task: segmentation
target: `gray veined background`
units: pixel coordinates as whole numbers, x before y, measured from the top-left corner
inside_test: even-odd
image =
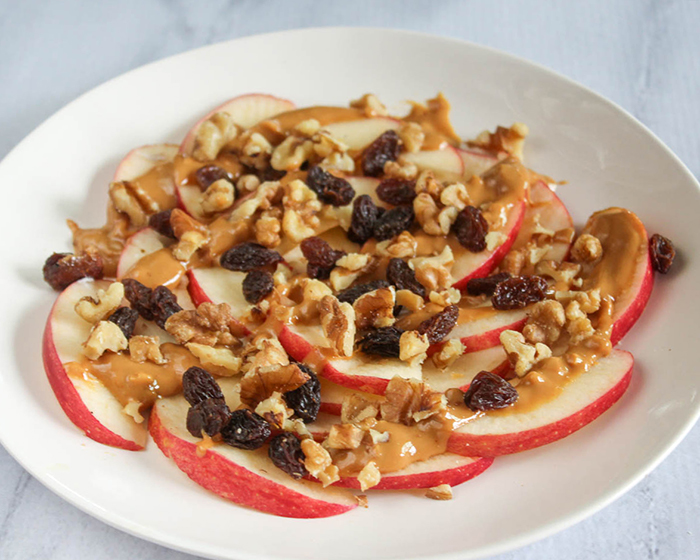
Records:
[[[612,99],[635,115],[676,152],[697,177],[700,169],[700,2],[693,0],[500,1],[299,0],[181,1],[0,0],[0,158],[29,132],[66,103],[104,81],[143,64],[199,46],[251,34],[300,27],[335,25],[360,25],[403,28],[466,39],[513,53],[550,67]],[[700,428],[695,428],[677,450],[656,470],[628,494],[593,517],[553,537],[498,558],[502,560],[666,559],[683,560],[700,558]],[[0,560],[73,560],[87,558],[92,560],[193,559],[116,531],[61,501],[32,478],[0,446]]]

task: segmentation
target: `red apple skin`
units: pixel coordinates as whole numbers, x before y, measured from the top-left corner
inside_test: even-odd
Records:
[[[646,268],[642,282],[637,295],[631,304],[624,310],[620,316],[615,319],[611,335],[611,341],[613,346],[617,345],[620,341],[634,325],[641,315],[649,300],[654,284],[654,272],[651,263],[651,259],[647,252],[647,257]]]
[[[321,412],[337,416],[341,416],[342,403],[330,403],[322,401],[320,405],[320,412]]]
[[[393,472],[383,476],[378,485],[371,488],[373,490],[398,490],[428,488],[446,484],[454,487],[476,477],[492,465],[494,458],[480,458],[472,463],[443,471],[437,471],[407,475],[392,476]],[[362,489],[357,477],[347,477],[333,484],[335,486],[356,489]]]
[[[505,330],[509,330],[522,331],[527,321],[527,317],[514,323],[476,335],[462,338],[461,341],[465,348],[465,353],[478,351],[494,347],[500,344],[500,334]]]
[[[535,429],[507,434],[489,435],[476,435],[453,432],[448,441],[447,450],[449,452],[466,456],[474,456],[493,457],[521,452],[548,444],[564,438],[577,431],[597,418],[619,400],[628,388],[632,375],[633,366],[632,364],[626,374],[609,390],[595,401],[562,420],[539,427]]]
[[[314,350],[314,346],[302,337],[292,331],[287,325],[283,325],[278,333],[278,339],[280,343],[290,356],[297,361],[302,361],[306,358],[308,354]]]
[[[188,291],[193,302],[195,306],[199,306],[203,303],[211,303],[211,300],[206,294],[197,281],[195,275],[193,274],[191,269],[187,270],[188,282]]]
[[[320,501],[294,492],[272,481],[263,478],[215,453],[207,452],[203,457],[197,456],[197,446],[174,435],[165,428],[160,419],[156,407],[152,412],[149,422],[149,431],[156,444],[165,455],[173,460],[180,469],[191,479],[202,487],[238,504],[275,515],[294,518],[318,518],[338,515],[354,509],[357,505],[346,505]]]
[[[386,392],[386,388],[390,380],[375,377],[361,376],[355,376],[347,375],[338,371],[331,364],[326,363],[323,368],[321,375],[330,381],[346,387],[352,389],[374,394],[382,395]]]
[[[128,440],[116,434],[99,422],[86,406],[70,379],[60,360],[54,344],[50,315],[45,328],[42,344],[43,363],[50,384],[62,409],[75,426],[84,432],[86,436],[100,443],[114,447],[132,451],[143,450],[143,446],[133,441]]]

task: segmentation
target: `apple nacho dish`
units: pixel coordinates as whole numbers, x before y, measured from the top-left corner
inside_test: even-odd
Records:
[[[633,355],[615,347],[640,316],[651,294],[655,272],[667,273],[676,253],[670,240],[658,234],[649,237],[638,216],[618,206],[595,212],[578,231],[551,178],[525,167],[523,152],[528,127],[518,123],[462,141],[449,122],[449,102],[441,95],[395,116],[371,93],[345,107],[317,106],[297,109],[291,101],[253,93],[235,98],[211,111],[192,128],[180,145],[156,144],[133,149],[120,163],[109,186],[105,226],[88,230],[69,220],[74,252],[52,254],[43,266],[44,279],[60,293],[47,321],[43,344],[45,371],[58,400],[70,420],[94,441],[126,450],[143,450],[149,439],[197,484],[238,504],[281,516],[307,518],[337,515],[367,504],[367,490],[416,489],[436,500],[451,500],[454,488],[484,472],[496,457],[539,447],[567,436],[606,412],[628,388],[633,368]]]

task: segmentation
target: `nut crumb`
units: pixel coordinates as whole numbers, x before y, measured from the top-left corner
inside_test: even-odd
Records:
[[[75,310],[78,315],[86,321],[93,324],[106,318],[118,308],[124,296],[124,286],[119,282],[114,282],[105,290],[97,290],[96,299],[89,296],[83,298],[78,301],[75,306]]]
[[[128,341],[124,335],[120,327],[114,323],[109,321],[100,321],[93,329],[84,345],[84,353],[87,358],[91,360],[96,360],[102,356],[105,352],[110,351],[115,353],[127,349],[128,345]]]
[[[142,364],[146,361],[150,361],[157,364],[163,364],[167,362],[163,356],[160,347],[160,341],[158,336],[147,336],[140,335],[129,338],[128,347],[131,359]]]
[[[453,497],[452,487],[448,484],[442,484],[435,487],[429,488],[426,492],[426,497],[435,500],[451,500]]]
[[[360,483],[361,491],[365,491],[370,488],[375,487],[381,480],[381,474],[375,462],[370,460],[362,469],[357,478]]]

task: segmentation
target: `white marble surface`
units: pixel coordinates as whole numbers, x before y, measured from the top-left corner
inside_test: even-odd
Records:
[[[136,66],[202,45],[251,34],[298,27],[336,25],[359,25],[406,28],[471,40],[534,60],[585,84],[626,108],[655,132],[700,176],[700,32],[700,2],[667,0],[521,1],[386,1],[239,0],[198,2],[133,0],[120,2],[15,0],[0,0],[0,157],[51,114],[83,92]],[[700,557],[700,428],[695,428],[676,451],[657,469],[628,494],[593,517],[557,535],[517,551],[500,556],[499,560],[580,560],[592,558],[693,560]],[[192,559],[117,531],[66,504],[30,477],[0,446],[0,560],[56,560],[89,558],[93,560]]]

